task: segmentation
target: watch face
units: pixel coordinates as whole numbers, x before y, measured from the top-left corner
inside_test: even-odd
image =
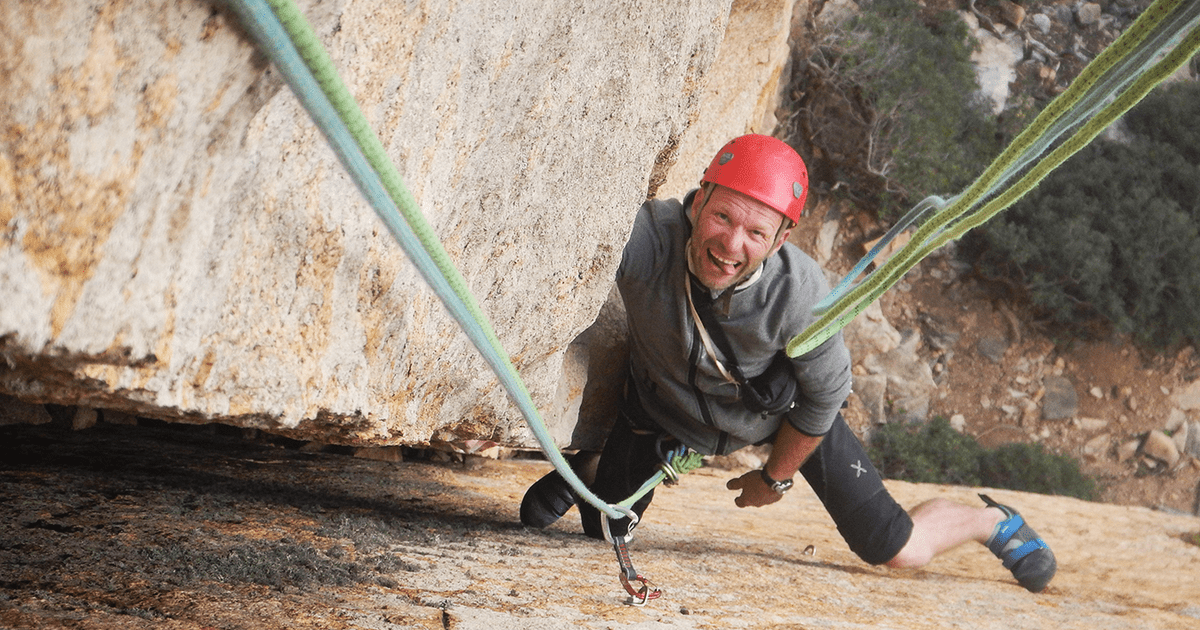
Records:
[[[794,481],[793,479],[789,479],[781,481],[776,481],[769,476],[764,468],[759,471],[765,483],[774,491],[779,494],[782,494],[789,490],[793,485]]]

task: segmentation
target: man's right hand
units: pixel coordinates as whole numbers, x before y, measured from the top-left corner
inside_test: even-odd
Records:
[[[734,499],[735,505],[740,508],[751,507],[762,507],[779,501],[782,496],[767,485],[758,470],[753,470],[733,479],[729,480],[726,485],[727,489],[735,491],[741,490],[741,494]]]

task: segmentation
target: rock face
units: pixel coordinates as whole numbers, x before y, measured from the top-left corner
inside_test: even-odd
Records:
[[[370,211],[292,94],[253,48],[224,5],[197,1],[93,2],[48,7],[39,3],[6,3],[0,11],[0,346],[0,392],[30,403],[78,404],[144,415],[263,428],[299,437],[356,443],[410,443],[483,436],[509,444],[532,444],[521,419],[489,371]],[[331,0],[299,2],[430,222],[464,275],[542,409],[564,409],[562,418],[548,418],[561,435],[570,435],[578,387],[562,386],[566,348],[601,310],[636,206],[664,180],[696,126],[715,137],[742,133],[749,126],[744,116],[697,126],[705,98],[764,101],[787,58],[777,51],[740,59],[753,42],[724,39],[730,0],[595,3],[566,0],[424,4]],[[730,33],[749,34],[746,24],[774,24],[784,30],[765,39],[784,46],[793,1],[737,3]],[[741,85],[705,86],[719,49],[745,65],[725,78]]]
[[[779,86],[788,56],[788,35],[796,16],[803,16],[809,5],[808,0],[792,1],[771,0],[764,2],[734,2],[717,60],[705,78],[697,120],[683,136],[678,161],[667,173],[656,193],[663,198],[680,198],[697,185],[712,156],[731,138],[747,133],[771,133]],[[593,325],[570,344],[564,364],[565,376],[557,396],[563,408],[578,409],[578,421],[572,429],[569,422],[559,421],[555,438],[561,446],[600,449],[618,410],[619,395],[624,383],[627,356],[625,311],[618,292],[613,290]],[[562,418],[574,418],[569,411]]]
[[[813,491],[802,481],[777,504],[753,510],[737,508],[725,483],[745,471],[705,467],[684,476],[676,486],[660,488],[629,550],[636,569],[664,589],[664,596],[644,607],[628,606],[611,545],[582,536],[575,509],[545,531],[517,526],[519,493],[550,469],[545,462],[509,460],[473,467],[307,453],[190,428],[113,427],[102,423],[84,432],[35,427],[0,428],[0,536],[7,544],[0,552],[0,628],[87,628],[91,630],[149,630],[161,628],[253,628],[257,630],[457,628],[499,630],[767,628],[1057,630],[1183,630],[1200,625],[1200,551],[1195,517],[1059,497],[985,488],[994,499],[1017,508],[1056,553],[1060,568],[1047,590],[1035,595],[1023,590],[984,545],[969,543],[947,552],[921,570],[867,566],[848,549]],[[886,481],[889,491],[906,508],[936,497],[979,506],[978,489]]]

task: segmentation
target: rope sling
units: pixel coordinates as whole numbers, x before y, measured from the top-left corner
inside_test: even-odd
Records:
[[[1016,201],[1065,159],[1076,152],[1182,65],[1200,48],[1200,0],[1157,0],[1020,134],[968,189],[946,201],[934,196],[916,205],[813,311],[821,318],[786,344],[788,356],[800,356],[831,337],[937,247],[977,226]],[[630,506],[663,481],[670,481],[702,464],[699,454],[684,449],[664,456],[664,465],[629,498],[612,505],[597,497],[576,475],[555,444],[528,391],[475,298],[422,213],[307,20],[291,0],[229,0],[247,31],[284,76],[286,83],[313,120],[369,204],[491,368],[519,410],[549,461],[581,499],[600,510],[608,519],[637,518]],[[627,549],[628,536],[609,536],[621,567],[621,580],[635,604],[642,604],[662,594],[632,568]],[[860,283],[852,283],[892,238],[924,219],[911,242]],[[1006,190],[1001,188],[1073,127],[1079,129]],[[979,210],[969,210],[990,197]]]

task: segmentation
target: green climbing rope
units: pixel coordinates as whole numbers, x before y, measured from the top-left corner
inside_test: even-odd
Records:
[[[494,372],[523,415],[547,457],[582,499],[616,520],[625,514],[594,495],[571,469],[556,445],[516,369],[463,279],[423,215],[338,73],[312,28],[292,0],[230,0],[246,28],[279,69],[294,94],[308,112],[356,184],[360,191]]]

